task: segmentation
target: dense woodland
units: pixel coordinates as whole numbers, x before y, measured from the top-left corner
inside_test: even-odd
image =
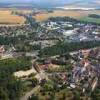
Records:
[[[100,15],[94,14],[90,14],[89,17],[94,18],[100,18]]]
[[[69,17],[52,17],[48,19],[48,20],[56,22],[62,21],[67,22],[65,21],[73,22],[73,24],[77,23],[81,23],[88,24],[100,25],[99,23],[93,22],[84,21],[76,19]],[[99,17],[100,17],[99,15],[95,15],[95,14],[92,15],[93,14],[89,15],[89,18],[91,16],[92,18],[96,17],[94,18]]]
[[[26,70],[30,68],[31,64],[29,60],[25,58],[16,58],[12,59],[8,59],[2,60],[0,62],[0,100],[19,100],[19,98],[22,94],[25,88],[22,81],[13,76],[13,73],[20,70]]]
[[[79,42],[73,43],[75,42],[71,43],[65,43],[59,42],[58,44],[51,47],[49,47],[45,48],[40,51],[40,56],[52,56],[62,54],[73,51],[76,51],[81,49],[85,49],[92,48],[98,46],[100,46],[100,41],[90,41],[88,42]]]

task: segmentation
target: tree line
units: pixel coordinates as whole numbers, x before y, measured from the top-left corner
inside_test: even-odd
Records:
[[[55,45],[51,47],[47,47],[41,50],[40,50],[39,54],[41,55],[39,56],[49,56],[60,55],[68,52],[75,51],[82,49],[95,48],[93,47],[100,46],[100,41],[88,41],[86,42],[70,42],[72,43],[66,42],[67,43],[63,42],[60,42]]]

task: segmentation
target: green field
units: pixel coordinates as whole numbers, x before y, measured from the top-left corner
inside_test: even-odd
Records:
[[[91,22],[95,23],[100,24],[100,19],[95,18],[91,18],[87,16],[85,17],[80,18],[81,21],[90,22]]]

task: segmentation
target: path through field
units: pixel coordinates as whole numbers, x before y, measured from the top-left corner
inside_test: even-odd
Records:
[[[27,99],[41,87],[39,85],[37,86],[30,91],[28,92],[22,97],[21,98],[20,100],[29,100]]]

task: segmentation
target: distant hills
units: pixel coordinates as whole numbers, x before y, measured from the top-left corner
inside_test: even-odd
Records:
[[[66,6],[64,7],[56,7],[56,9],[69,10],[86,10],[84,11],[93,10],[97,10],[98,8],[85,7],[76,7],[78,6],[74,7]]]
[[[15,8],[17,4],[17,8],[19,6],[30,6],[44,8],[61,7],[66,6],[72,6],[70,7],[77,6],[75,7],[79,6],[78,7],[80,6],[84,8],[86,7],[90,8],[94,8],[99,9],[100,7],[100,0],[0,0],[0,7],[5,6],[5,7],[9,7],[13,5],[13,8],[15,5]]]

